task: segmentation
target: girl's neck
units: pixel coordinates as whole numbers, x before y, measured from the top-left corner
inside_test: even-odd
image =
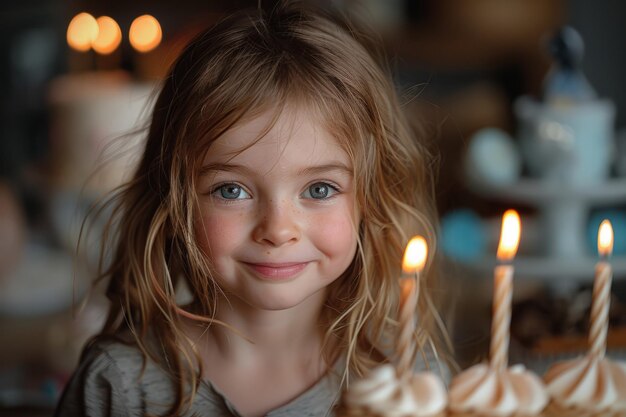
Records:
[[[327,293],[323,289],[291,309],[275,311],[255,309],[233,296],[219,300],[217,313],[215,318],[233,327],[245,337],[239,335],[222,325],[212,325],[205,333],[197,324],[187,322],[186,331],[196,343],[202,365],[202,377],[206,380],[245,416],[260,416],[292,400],[307,390],[328,372],[328,366],[321,354],[323,330],[319,324],[320,316]]]
[[[326,291],[320,291],[293,308],[275,311],[257,309],[241,301],[233,295],[218,300],[216,318],[237,330],[241,335],[221,325],[212,325],[205,334],[194,330],[196,337],[192,336],[200,348],[214,360],[220,360],[242,364],[251,361],[297,361],[307,357],[320,357],[323,330],[320,326],[320,316],[326,295]]]

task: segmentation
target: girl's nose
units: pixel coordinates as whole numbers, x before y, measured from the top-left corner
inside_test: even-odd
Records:
[[[253,232],[253,238],[256,242],[277,247],[287,244],[297,242],[300,238],[300,229],[296,220],[296,214],[293,208],[287,203],[279,204],[270,201],[264,208],[259,211],[259,215],[260,219]]]

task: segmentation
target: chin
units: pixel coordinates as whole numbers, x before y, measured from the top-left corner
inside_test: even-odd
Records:
[[[298,305],[298,303],[292,302],[288,302],[281,300],[279,301],[267,301],[261,304],[255,304],[255,307],[261,310],[270,311],[281,311],[288,310]]]
[[[262,300],[251,300],[252,302],[250,304],[259,309],[272,311],[276,311],[287,310],[295,307],[301,304],[306,298],[302,297],[298,298],[293,296],[287,297],[274,297],[270,296],[265,298]]]
[[[260,292],[252,297],[246,297],[243,301],[252,306],[261,310],[276,311],[287,310],[298,306],[310,300],[313,301],[311,297],[314,295],[319,293],[319,291],[299,292],[297,290],[286,288],[273,288],[268,290]]]

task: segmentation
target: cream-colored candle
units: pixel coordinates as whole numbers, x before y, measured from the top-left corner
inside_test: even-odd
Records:
[[[155,59],[159,47],[163,39],[163,34],[160,22],[152,15],[147,14],[135,18],[131,24],[128,35],[128,38],[134,52],[132,56],[134,71],[135,75],[143,79],[147,79],[160,77],[158,68],[155,68],[155,64],[160,63],[163,59]]]
[[[67,44],[71,49],[68,54],[68,62],[69,72],[74,73],[84,71],[89,71],[94,69],[92,46],[99,33],[99,28],[96,19],[90,14],[83,12],[74,16],[68,25],[66,35]]]
[[[401,290],[398,323],[399,321],[399,328],[397,336],[396,346],[397,362],[396,366],[397,372],[400,378],[406,378],[411,374],[416,353],[415,336],[415,317],[417,310],[417,305],[419,290],[419,276],[424,267],[426,260],[428,251],[425,239],[421,235],[411,239],[405,251],[403,261],[403,275],[400,281]]]
[[[122,59],[122,55],[120,46],[122,39],[122,32],[117,22],[112,18],[108,16],[101,16],[96,19],[99,29],[97,38],[92,42],[92,49],[96,52],[95,59],[96,70],[100,71],[103,70],[107,71],[116,70],[121,67]]]
[[[608,329],[612,274],[611,264],[606,260],[611,254],[613,246],[613,230],[611,224],[608,220],[604,220],[599,227],[598,238],[598,250],[599,254],[603,259],[597,263],[596,268],[591,311],[589,339],[590,354],[600,359],[604,357],[606,350],[606,341]]]
[[[492,321],[490,355],[490,365],[496,370],[505,370],[508,365],[508,354],[510,334],[511,309],[512,301],[514,268],[510,263],[518,250],[521,228],[519,214],[513,210],[508,210],[503,217],[501,234],[497,256],[500,263],[494,270],[494,287]]]

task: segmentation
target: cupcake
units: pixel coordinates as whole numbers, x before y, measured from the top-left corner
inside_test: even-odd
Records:
[[[545,387],[540,378],[520,365],[501,370],[497,369],[486,364],[479,364],[468,369],[455,377],[451,382],[449,396],[449,416],[453,417],[468,416],[490,416],[505,417],[540,416],[548,402],[548,397]]]
[[[552,366],[544,376],[544,380],[551,398],[550,403],[546,411],[546,416],[563,416],[567,417],[596,416],[608,417],[613,416],[626,416],[626,363],[610,361],[608,358],[591,355],[587,355],[576,359],[562,362]]]
[[[600,416],[605,417],[626,416],[626,363],[612,361],[605,357],[611,297],[612,270],[610,264],[604,259],[596,264],[596,273],[594,279],[593,295],[590,314],[589,341],[589,353],[576,359],[557,363],[550,368],[544,377],[551,399],[547,415],[552,416]],[[598,251],[601,257],[610,257],[613,247],[613,230],[611,224],[607,219],[601,223],[598,233]]]
[[[424,372],[413,374],[405,381],[401,381],[392,365],[382,365],[371,372],[367,377],[355,381],[344,393],[340,403],[335,411],[337,417],[444,417],[447,403],[447,393],[441,380],[433,372]]]

